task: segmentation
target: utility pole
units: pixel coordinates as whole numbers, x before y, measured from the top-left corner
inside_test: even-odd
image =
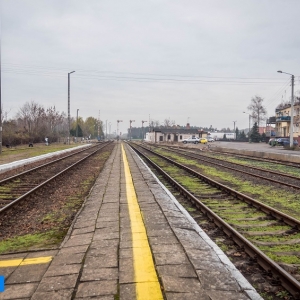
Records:
[[[280,70],[279,69],[278,73],[282,73],[286,74],[291,75],[291,107],[290,130],[290,146],[292,149],[293,145],[293,132],[294,126],[293,122],[294,112],[294,75],[289,73],[284,72]]]
[[[107,119],[106,121],[106,141],[107,139]]]
[[[144,139],[144,131],[143,124],[147,122],[147,121],[142,120],[142,142]]]
[[[97,140],[100,141],[100,111],[99,109],[98,120],[98,127],[97,130],[98,128],[97,136]]]
[[[238,121],[233,121],[234,125],[234,135],[235,133],[235,123]],[[235,135],[235,140],[237,138]]]
[[[135,120],[130,120],[130,142],[132,138],[131,130],[131,126],[132,122],[135,122]]]
[[[117,138],[118,140],[119,132],[119,123],[124,121],[122,120],[117,120]]]
[[[74,73],[76,71],[72,71],[68,73],[68,144],[70,144],[70,74]]]
[[[76,144],[78,141],[78,113],[79,109],[77,109],[77,113],[76,126]]]

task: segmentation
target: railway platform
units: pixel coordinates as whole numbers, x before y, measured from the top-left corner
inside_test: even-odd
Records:
[[[161,299],[175,300],[180,299],[209,299],[213,300],[226,299],[262,299],[256,291],[232,264],[225,254],[216,246],[148,168],[127,145],[118,143],[98,178],[89,196],[82,207],[61,246],[57,249],[6,255],[0,255],[0,275],[5,275],[5,291],[0,293],[0,299],[101,299],[105,300],[126,299],[156,300]]]

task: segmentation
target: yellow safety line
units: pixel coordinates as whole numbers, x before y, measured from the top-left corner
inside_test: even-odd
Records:
[[[23,259],[18,259],[10,260],[0,261],[0,267],[8,267],[21,266],[35,264],[42,264],[47,263],[51,261],[53,257],[52,256],[48,256],[46,257],[31,258]]]
[[[145,227],[142,218],[134,187],[126,154],[122,144],[122,153],[125,172],[126,192],[129,212],[131,225],[134,268],[136,287],[136,299],[149,300],[162,300],[163,298],[160,286],[155,269],[151,251],[149,245]]]

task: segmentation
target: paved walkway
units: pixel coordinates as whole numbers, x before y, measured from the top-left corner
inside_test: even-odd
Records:
[[[56,250],[35,252],[0,256],[0,274],[5,276],[5,292],[0,294],[0,299],[32,299],[36,300],[59,299],[101,299],[105,300],[126,299],[166,299],[170,300],[185,299],[216,299],[261,299],[254,289],[235,268],[226,256],[204,233],[181,206],[157,180],[139,158],[125,146],[125,153],[118,143],[107,162],[103,171],[98,178],[87,200],[60,248]]]

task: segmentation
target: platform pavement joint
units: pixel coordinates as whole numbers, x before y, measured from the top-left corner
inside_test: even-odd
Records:
[[[120,145],[117,145],[96,182],[82,210],[74,222],[69,235],[59,250],[7,256],[1,256],[0,260],[24,256],[39,255],[53,255],[52,263],[36,265],[31,270],[24,266],[19,266],[12,268],[1,268],[0,273],[6,272],[6,291],[0,294],[0,299],[94,299],[115,300],[115,295],[119,295],[120,299],[136,299],[136,281],[134,269],[131,226],[126,193],[126,183],[124,175],[124,166],[121,157]],[[200,235],[192,222],[188,220],[179,204],[176,204],[157,182],[139,158],[125,147],[133,181],[147,233],[157,273],[161,283],[164,294],[167,300],[187,299],[261,299],[254,289],[233,266],[221,250],[209,239]]]

